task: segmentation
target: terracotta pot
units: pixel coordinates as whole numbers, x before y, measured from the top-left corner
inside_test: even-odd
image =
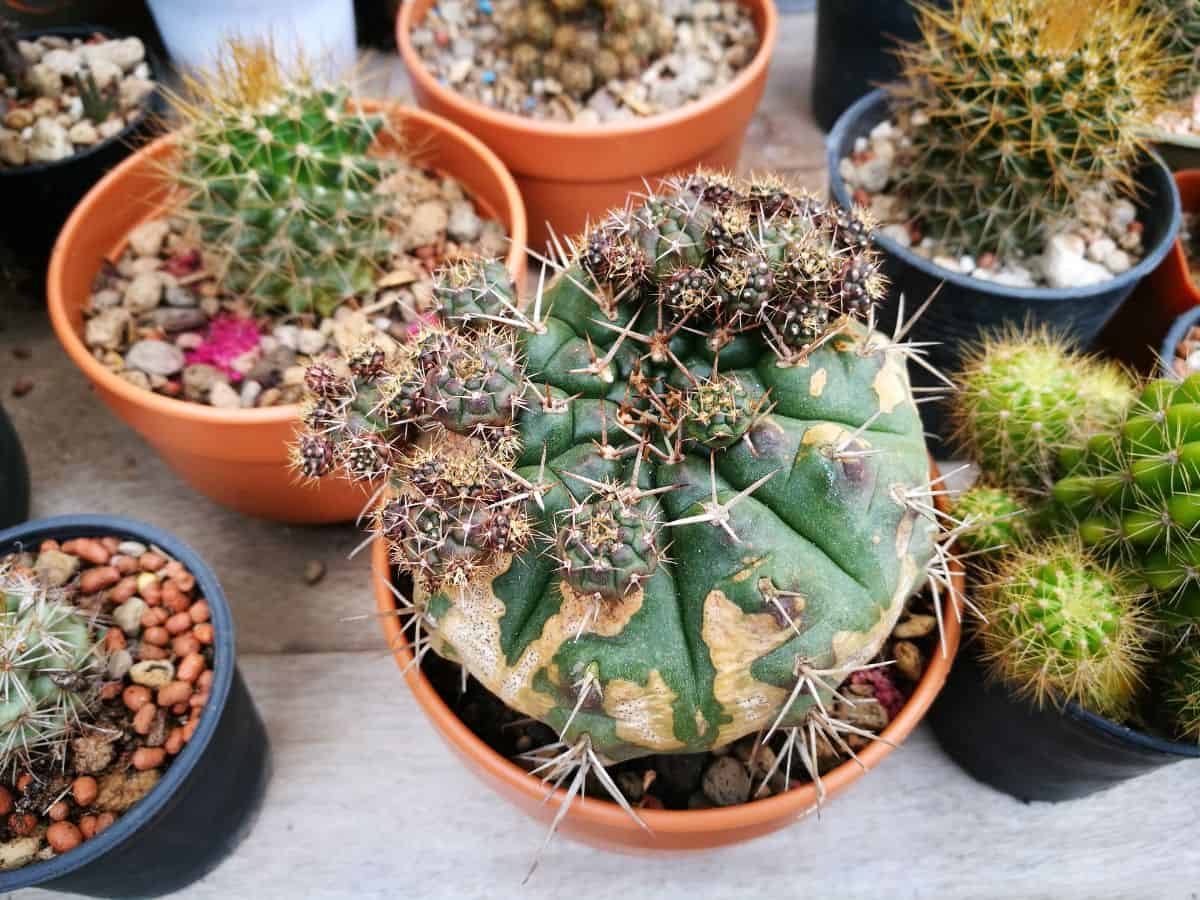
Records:
[[[1099,345],[1107,354],[1115,357],[1145,373],[1158,376],[1158,360],[1155,355],[1173,321],[1200,303],[1200,291],[1190,275],[1182,238],[1177,238],[1169,252],[1109,323],[1099,339]],[[1174,176],[1184,213],[1200,213],[1200,169],[1174,172]]]
[[[419,104],[465,127],[492,148],[516,176],[530,218],[532,247],[542,249],[552,233],[569,237],[582,231],[587,221],[600,219],[611,208],[624,206],[629,195],[645,191],[645,183],[702,166],[732,170],[738,162],[747,129],[765,88],[768,65],[777,37],[778,13],[772,0],[739,0],[752,10],[762,40],[758,51],[748,66],[720,90],[679,110],[627,123],[598,126],[543,122],[494,109],[468,99],[440,83],[426,68],[411,41],[411,33],[436,0],[411,0],[403,4],[397,23],[397,42]]]
[[[559,834],[602,849],[621,852],[692,851],[739,843],[774,832],[817,811],[817,791],[811,784],[764,799],[733,807],[693,811],[642,810],[638,811],[653,833],[647,834],[614,803],[592,798],[577,799],[557,829]],[[443,701],[419,667],[415,666],[390,589],[391,572],[386,545],[378,539],[373,545],[372,560],[377,610],[390,646],[423,712],[442,737],[480,779],[527,814],[549,827],[566,795],[560,788],[549,801],[544,783],[492,749],[471,731]],[[943,604],[947,653],[935,653],[910,699],[877,739],[857,754],[867,770],[880,763],[900,744],[920,721],[943,686],[958,649],[961,627],[949,596]],[[850,760],[822,776],[828,799],[861,778],[866,770]],[[960,566],[953,573],[959,594],[964,590],[964,576]],[[945,497],[937,497],[938,507],[946,511]]]
[[[133,386],[99,363],[84,344],[82,307],[89,298],[92,280],[105,259],[118,259],[130,231],[142,221],[160,214],[167,189],[156,169],[173,153],[174,141],[169,135],[148,145],[104,178],[80,203],[62,231],[52,257],[47,284],[51,321],[62,345],[95,386],[100,398],[122,419],[142,435],[191,486],[218,503],[247,514],[290,523],[329,523],[353,520],[369,498],[366,490],[341,479],[327,479],[317,487],[297,483],[287,464],[287,444],[293,439],[299,416],[298,406],[231,411],[165,397]],[[458,178],[475,198],[482,215],[503,221],[512,241],[507,263],[518,283],[525,272],[526,218],[516,184],[495,155],[465,131],[428,113],[370,101],[363,105],[370,111],[389,111],[399,135],[433,168]]]

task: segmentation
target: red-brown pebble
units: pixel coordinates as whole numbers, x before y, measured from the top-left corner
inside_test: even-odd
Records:
[[[176,675],[179,681],[189,683],[195,682],[205,670],[205,659],[199,652],[193,652],[184,657],[178,666]]]
[[[139,646],[137,655],[139,660],[157,661],[167,659],[169,655],[168,651],[164,647],[156,646],[153,644],[143,642]]]
[[[93,803],[98,795],[98,783],[94,777],[85,775],[77,778],[71,783],[72,795],[76,803],[82,807],[88,807]]]
[[[71,850],[78,846],[84,839],[80,829],[70,822],[60,821],[54,823],[47,829],[46,836],[48,843],[56,852],[61,853]]]
[[[73,554],[96,566],[107,566],[111,557],[110,551],[104,547],[100,541],[92,539],[76,539]]]
[[[175,579],[186,571],[183,565],[177,560],[170,560],[161,570],[162,575],[166,578]]]
[[[159,607],[162,602],[162,598],[161,585],[157,582],[153,582],[147,584],[140,589],[140,595],[150,607]]]
[[[111,682],[107,682],[101,686],[100,693],[101,700],[112,700],[121,695],[122,689],[122,682],[116,681]]]
[[[23,792],[34,780],[33,775],[29,773],[24,773],[17,779],[16,786],[18,790]]]
[[[203,644],[212,644],[214,637],[214,630],[212,625],[208,623],[202,623],[194,626],[193,633],[198,640]]]
[[[107,536],[99,539],[101,544],[108,550],[110,554],[116,554],[121,542],[118,538],[111,536]]]
[[[162,582],[162,604],[173,613],[183,613],[189,608],[191,601],[180,589],[173,579]]]
[[[111,587],[119,582],[122,576],[116,568],[109,566],[101,566],[84,571],[80,578],[80,590],[84,593],[93,593]]]
[[[142,615],[140,620],[143,627],[147,628],[164,624],[169,617],[166,611],[159,607],[154,607],[146,610]]]
[[[199,722],[198,713],[193,713],[190,719],[183,727],[183,738],[185,743],[190,742],[198,726]]]
[[[140,556],[138,560],[139,567],[142,571],[155,572],[163,568],[166,563],[165,558],[158,554],[148,551]]]
[[[181,611],[169,617],[165,623],[165,628],[171,635],[177,636],[192,629],[193,623],[189,615],[186,611]]]
[[[97,817],[96,826],[96,834],[100,834],[113,825],[116,819],[115,815],[110,812],[104,812]]]
[[[195,578],[191,573],[183,572],[182,573],[172,576],[174,581],[181,591],[185,593],[191,593],[195,586]]]
[[[157,713],[157,707],[152,703],[147,703],[137,710],[133,719],[133,730],[138,734],[143,736],[148,734],[153,726]]]
[[[184,746],[183,729],[178,727],[171,730],[164,745],[164,748],[168,754],[173,756],[178,754]]]
[[[126,648],[127,643],[125,636],[121,629],[116,627],[111,627],[106,631],[104,644],[107,651],[112,652]]]
[[[182,659],[188,656],[199,652],[201,646],[199,642],[191,633],[176,636],[172,641],[172,650],[176,656]]]
[[[188,611],[192,621],[198,624],[209,621],[210,615],[210,610],[206,600],[199,600],[192,604]]]
[[[144,771],[155,768],[162,764],[165,757],[165,750],[160,747],[140,747],[132,753],[131,761],[134,768],[140,771]]]
[[[13,810],[13,798],[11,793],[6,787],[0,787],[0,815],[7,815]]]
[[[95,835],[97,826],[97,817],[94,815],[84,815],[79,822],[79,828],[85,840],[89,840]]]
[[[69,812],[69,808],[67,804],[61,800],[51,805],[47,812],[48,817],[56,822],[61,821],[66,818]]]
[[[195,693],[189,700],[189,705],[194,709],[201,709],[207,704],[209,697],[209,693],[205,691],[206,692]]]
[[[158,689],[157,701],[160,706],[169,707],[177,704],[186,702],[192,693],[192,687],[189,683],[177,680],[163,686]]]
[[[213,679],[213,671],[206,669],[199,677],[197,680],[197,687],[204,691],[208,691],[211,687]]]
[[[19,836],[27,836],[33,833],[37,825],[37,817],[28,813],[14,813],[8,817],[8,825],[10,830]]]
[[[39,552],[43,553],[47,552],[60,550],[60,545],[58,541],[48,539],[41,542],[39,548]]]
[[[127,555],[118,554],[113,556],[109,561],[111,565],[124,575],[130,575],[138,571],[137,561],[133,558]]]
[[[170,636],[166,628],[159,626],[154,626],[145,629],[142,636],[144,642],[160,647],[164,647],[170,642]]]
[[[114,605],[119,605],[127,601],[137,593],[136,577],[128,576],[120,581],[109,593],[108,597]]]
[[[75,547],[77,543],[77,539],[72,539],[61,543],[61,552],[72,554],[75,552]]]
[[[122,699],[126,707],[131,711],[136,713],[147,704],[151,702],[152,698],[151,692],[149,688],[143,685],[138,685],[134,684],[125,688],[122,694]]]

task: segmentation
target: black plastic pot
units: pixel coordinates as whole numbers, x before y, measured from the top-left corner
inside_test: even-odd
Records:
[[[269,748],[264,724],[236,667],[234,626],[230,609],[214,572],[194,550],[169,533],[141,522],[109,516],[81,515],[38,520],[0,533],[0,555],[22,548],[36,549],[42,540],[111,535],[157,546],[184,564],[195,576],[199,592],[209,603],[215,635],[214,677],[207,706],[194,735],[154,789],[107,830],[65,854],[15,870],[0,872],[0,895],[33,885],[100,897],[128,898],[157,897],[179,890],[206,874],[229,855],[251,828],[263,799],[270,773]]]
[[[1139,282],[1156,267],[1173,245],[1181,220],[1180,196],[1170,172],[1157,157],[1148,158],[1136,177],[1143,190],[1141,198],[1145,256],[1128,271],[1098,285],[1072,289],[1018,288],[982,281],[943,269],[878,232],[874,240],[884,254],[884,269],[892,284],[889,300],[880,311],[880,326],[889,332],[894,324],[900,295],[904,296],[908,315],[940,287],[940,293],[909,334],[911,341],[936,343],[928,349],[928,360],[945,373],[958,369],[964,344],[976,339],[981,331],[1005,325],[1043,324],[1087,348]],[[891,117],[888,94],[880,89],[860,99],[844,113],[827,139],[827,159],[832,195],[840,205],[850,206],[851,194],[839,172],[840,161],[851,154],[857,138],[867,136],[874,126]],[[928,430],[945,437],[944,410],[937,404],[922,405],[922,416]],[[923,368],[909,366],[915,385],[932,386],[938,382]]]
[[[140,115],[116,135],[63,160],[0,168],[0,197],[3,201],[4,215],[0,215],[0,240],[38,269],[48,257],[62,225],[84,194],[107,172],[132,153],[132,149],[158,129],[164,106],[161,89],[157,89],[146,101]],[[18,37],[27,41],[39,36],[55,35],[67,38],[86,38],[97,33],[110,37],[122,36],[101,26],[79,25],[50,28],[22,33]],[[154,80],[161,86],[165,74],[155,55],[147,48],[146,60]]]
[[[910,0],[818,0],[817,12],[815,57],[811,100],[814,116],[820,127],[828,132],[846,109],[872,88],[895,79],[899,72],[898,60],[893,52],[898,40],[909,41],[916,39],[919,34]]]
[[[30,479],[24,452],[18,436],[2,405],[0,405],[0,528],[7,528],[28,518],[30,499]]]
[[[1161,377],[1174,378],[1178,377],[1170,367],[1177,348],[1192,327],[1200,325],[1200,305],[1189,310],[1177,318],[1172,325],[1160,349],[1161,371]]]
[[[1039,709],[1033,703],[1015,697],[1001,684],[986,677],[970,648],[959,654],[944,688],[927,715],[942,749],[974,778],[1024,801],[1060,801],[1083,797],[1161,767],[1184,760],[1200,758],[1200,746],[1169,741],[1122,726],[1087,711],[1070,702],[1061,710],[1049,704]]]

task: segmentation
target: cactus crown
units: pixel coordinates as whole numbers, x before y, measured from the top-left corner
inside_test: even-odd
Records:
[[[216,259],[225,289],[264,305],[301,313],[331,314],[340,302],[371,289],[390,252],[395,211],[393,199],[377,188],[392,168],[388,160],[371,155],[372,143],[387,124],[383,115],[369,115],[354,106],[347,87],[319,88],[302,62],[294,74],[283,71],[270,45],[231,42],[215,69],[187,82],[190,99],[175,95],[173,105],[186,123],[180,137],[180,155],[169,175],[188,197],[180,212],[190,221],[208,253]]]
[[[68,742],[95,707],[104,667],[103,656],[93,636],[89,618],[62,596],[49,591],[32,579],[0,568],[0,593],[5,605],[0,611],[0,771],[28,770],[34,764],[62,761]]]
[[[388,477],[390,492],[373,519],[396,567],[413,577],[417,647],[457,660],[504,701],[611,761],[657,752],[690,752],[722,745],[768,725],[799,727],[825,714],[817,698],[875,656],[933,556],[934,521],[925,515],[929,461],[905,369],[905,350],[858,323],[885,290],[866,222],[777,183],[702,174],[669,183],[639,208],[616,212],[577,240],[556,276],[527,304],[518,303],[507,280],[479,266],[442,273],[438,293],[453,319],[388,352],[382,366],[309,369],[313,412],[299,461],[334,460],[359,477]]]
[[[1100,714],[1121,718],[1130,711],[1146,657],[1144,646],[1148,633],[1147,617],[1138,594],[1131,589],[1120,571],[1092,557],[1077,541],[1063,539],[1012,552],[1001,560],[982,599],[981,611],[985,620],[980,627],[983,657],[995,675],[1037,703],[1075,701]]]
[[[1134,191],[1133,165],[1146,147],[1142,128],[1160,107],[1170,66],[1159,46],[1159,21],[1139,15],[1131,0],[953,0],[949,9],[921,0],[914,3],[922,38],[899,49],[904,84],[892,89],[911,120],[911,144],[899,183],[927,231],[943,236],[948,247],[979,251],[1038,253],[1048,225],[1066,216],[1081,191],[1105,181],[1130,194]]]
[[[966,350],[951,404],[955,443],[988,472],[1013,487],[1043,487],[1051,482],[1058,451],[1118,421],[1135,396],[1132,380],[1118,366],[1079,353],[1046,330],[1012,330],[990,334]]]

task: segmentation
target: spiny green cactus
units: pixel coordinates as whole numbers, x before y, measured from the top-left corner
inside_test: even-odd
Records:
[[[1079,534],[1087,545],[1120,551],[1126,561],[1132,563],[1164,601],[1163,615],[1178,625],[1200,625],[1200,542],[1196,538],[1200,525],[1200,374],[1182,381],[1160,380],[1147,385],[1139,401],[1117,427],[1094,436],[1084,446],[1072,448],[1061,455],[1070,473],[1054,485],[1054,499],[1078,519]]]
[[[1164,51],[1170,55],[1176,67],[1172,75],[1170,84],[1171,94],[1177,99],[1190,98],[1200,85],[1200,0],[1140,0],[1141,14],[1153,21],[1164,23],[1162,42]]]
[[[653,753],[685,753],[720,747],[761,728],[831,726],[825,712],[834,685],[877,655],[911,594],[923,584],[935,553],[928,457],[905,366],[908,351],[857,322],[884,290],[865,222],[777,184],[701,175],[670,184],[640,209],[615,212],[578,241],[560,273],[527,304],[512,303],[505,331],[431,328],[411,347],[398,349],[373,378],[309,370],[319,421],[305,437],[341,460],[368,446],[389,476],[391,492],[374,519],[395,565],[414,578],[418,645],[457,661],[508,705],[553,727],[571,748],[565,757],[618,761]]]
[[[892,91],[910,124],[911,146],[904,151],[899,184],[924,230],[963,252],[1038,253],[1045,240],[1047,227],[1066,217],[1080,192],[1103,181],[1133,195],[1135,163],[1146,148],[1142,129],[1161,106],[1169,65],[1159,45],[1159,22],[1139,15],[1129,0],[954,0],[947,8],[922,0],[914,3],[922,38],[901,47],[902,83]]]
[[[596,88],[613,79],[638,77],[649,62],[670,50],[674,41],[673,25],[662,12],[658,0],[560,0],[521,2],[511,1],[505,5],[498,4],[497,17],[509,43],[515,72],[520,77],[528,79],[551,77],[559,82],[566,93],[579,100],[585,99]]]
[[[966,551],[983,553],[1024,546],[1032,537],[1029,506],[1013,492],[1007,489],[984,484],[973,487],[954,500],[953,515],[964,525],[957,541]]]
[[[1080,354],[1045,330],[1024,329],[988,335],[964,352],[962,368],[954,380],[958,391],[951,397],[955,444],[986,471],[1002,483],[1014,487],[1043,487],[1052,480],[1058,451],[1116,423],[1136,397],[1132,379],[1114,364]]]
[[[994,675],[1021,694],[1040,703],[1074,701],[1099,714],[1122,719],[1130,710],[1146,658],[1147,617],[1139,595],[1129,586],[1123,572],[1090,555],[1077,540],[1067,539],[1029,546],[1002,557],[980,601],[982,656]]]
[[[104,673],[104,661],[87,617],[68,601],[48,591],[32,579],[0,569],[0,593],[5,603],[0,615],[0,771],[10,773],[47,760],[62,761],[69,740],[98,701],[98,690]]]
[[[1164,660],[1159,673],[1163,704],[1177,735],[1181,739],[1200,743],[1200,641],[1194,637],[1189,641],[1179,646]]]
[[[206,253],[217,261],[223,288],[265,306],[329,316],[342,301],[372,290],[392,246],[395,200],[378,187],[392,167],[388,160],[371,154],[372,144],[386,124],[385,116],[364,113],[349,97],[348,88],[322,89],[306,73],[284,74],[270,46],[230,42],[219,66],[188,83],[192,100],[176,96],[174,106],[186,124],[179,137],[180,153],[169,175],[188,197],[180,212],[200,236]]]
[[[435,299],[438,304],[438,312],[443,319],[453,324],[478,326],[515,321],[514,316],[520,316],[515,306],[516,288],[503,261],[475,259],[461,261],[441,274],[435,285]]]

